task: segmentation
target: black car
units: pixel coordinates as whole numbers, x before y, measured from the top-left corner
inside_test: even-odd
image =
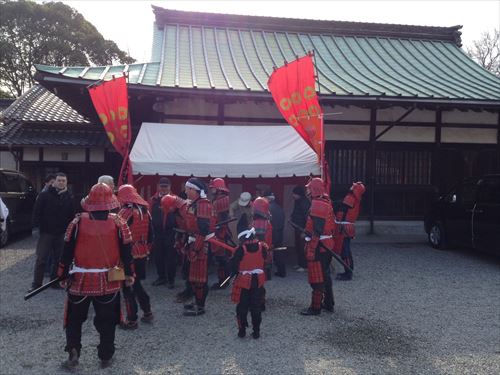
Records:
[[[429,241],[432,246],[439,249],[443,249],[453,246],[462,246],[471,247],[480,251],[500,254],[500,174],[487,175],[478,180],[469,179],[457,185],[449,192],[437,201],[426,216],[424,222]]]
[[[7,226],[4,232],[0,227],[0,247],[4,246],[12,234],[25,232],[30,233],[32,229],[32,214],[34,205],[36,198],[36,192],[31,182],[20,172],[11,170],[0,169],[0,197],[9,210],[9,214],[7,220]]]

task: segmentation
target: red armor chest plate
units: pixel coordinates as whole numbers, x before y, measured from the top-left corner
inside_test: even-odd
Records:
[[[146,212],[140,213],[138,208],[134,208],[133,213],[133,220],[132,224],[130,228],[132,235],[133,242],[147,242],[148,238],[149,228],[149,216]]]
[[[244,244],[243,247],[244,254],[241,261],[239,265],[239,271],[250,271],[256,269],[264,269],[264,260],[262,252],[262,245],[259,243],[258,245],[259,247],[257,251],[253,252],[248,251]]]
[[[214,213],[214,217],[215,215],[219,221],[222,219],[218,216],[221,214],[229,211],[229,196],[225,195],[222,195],[215,199],[212,205]]]
[[[193,205],[189,205],[185,210],[181,211],[181,214],[184,220],[184,224],[187,232],[192,233],[196,233],[198,229],[197,224],[195,208]]]
[[[75,247],[75,265],[84,268],[108,268],[113,267],[119,264],[120,258],[118,236],[118,229],[113,219],[108,217],[106,220],[91,220],[87,213],[82,213],[78,229],[78,234]]]

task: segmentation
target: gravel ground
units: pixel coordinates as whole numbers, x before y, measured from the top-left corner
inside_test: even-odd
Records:
[[[333,282],[336,301],[335,313],[311,317],[299,316],[298,311],[308,305],[310,297],[306,274],[290,271],[286,279],[275,278],[267,284],[267,310],[263,315],[261,339],[238,339],[234,314],[235,308],[230,301],[230,290],[211,292],[208,297],[206,314],[199,317],[182,317],[182,306],[173,302],[174,296],[181,288],[182,281],[178,280],[176,290],[149,286],[155,274],[151,266],[145,285],[151,296],[156,320],[153,325],[142,324],[136,332],[117,330],[115,362],[110,369],[99,370],[96,347],[99,339],[92,325],[92,309],[83,328],[83,351],[76,374],[407,374],[500,374],[500,265],[498,259],[475,255],[468,251],[438,251],[431,249],[424,243],[363,243],[352,241],[355,260],[355,278],[349,282]],[[13,243],[0,251],[0,374],[64,374],[59,365],[66,357],[62,324],[64,291],[48,290],[26,302],[22,298],[31,281],[34,261],[34,236]]]

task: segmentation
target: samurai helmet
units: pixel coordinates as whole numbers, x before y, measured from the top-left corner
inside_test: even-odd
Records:
[[[226,192],[229,192],[229,190],[226,186],[225,181],[221,178],[214,178],[216,179],[212,179],[209,184],[209,188],[218,190]]]
[[[86,211],[109,211],[120,207],[120,204],[117,198],[113,193],[110,187],[103,183],[98,183],[93,186],[90,191],[88,196],[84,200],[82,203],[82,208]]]
[[[363,183],[358,181],[353,183],[348,193],[344,198],[343,203],[350,207],[354,207],[357,201],[359,202],[366,189]]]
[[[268,200],[262,197],[257,197],[254,201],[252,205],[252,209],[254,214],[257,214],[264,217],[268,217],[269,215],[269,204]]]
[[[138,193],[135,187],[129,184],[125,184],[120,186],[118,190],[117,197],[121,205],[128,203],[134,203],[139,205],[148,206],[148,204]]]
[[[310,193],[312,198],[320,197],[321,196],[325,194],[325,188],[323,180],[320,178],[316,177],[311,179],[306,186]]]

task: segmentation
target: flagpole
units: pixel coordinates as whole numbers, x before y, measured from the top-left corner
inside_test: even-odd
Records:
[[[320,166],[321,178],[324,180],[324,133],[323,112],[319,114],[320,118],[320,159],[319,157]],[[318,68],[317,70],[316,58],[314,50],[310,51],[310,55],[312,55],[313,59],[315,72],[315,76],[318,87],[318,104],[319,102],[320,87]],[[320,107],[321,109],[321,104]]]

